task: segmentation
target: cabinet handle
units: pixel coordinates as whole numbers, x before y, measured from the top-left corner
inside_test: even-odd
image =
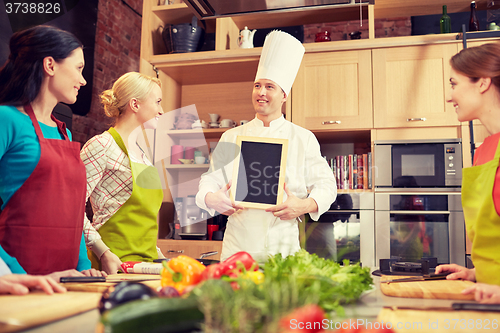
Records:
[[[184,250],[167,250],[167,253],[184,253]]]
[[[426,121],[426,120],[425,116],[424,118],[409,118],[408,117],[407,122],[416,121]]]
[[[341,124],[341,121],[337,120],[338,121],[323,121],[322,123],[323,125],[332,124]]]

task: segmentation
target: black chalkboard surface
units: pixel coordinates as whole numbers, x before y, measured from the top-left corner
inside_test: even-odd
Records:
[[[232,200],[247,208],[265,209],[282,203],[284,189],[285,171],[288,147],[288,140],[284,139],[261,138],[257,137],[238,136],[236,144],[240,153],[234,164],[232,183],[230,194]]]

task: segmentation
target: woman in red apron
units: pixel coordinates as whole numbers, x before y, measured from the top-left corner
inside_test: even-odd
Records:
[[[141,146],[138,142],[138,135],[142,136],[142,128],[155,128],[157,119],[163,112],[161,105],[162,93],[160,80],[136,72],[132,72],[124,75],[117,80],[111,89],[102,93],[101,98],[106,115],[116,119],[116,125],[107,131],[90,139],[83,147],[81,154],[87,173],[87,198],[90,198],[94,214],[92,223],[86,220],[84,232],[93,268],[105,270],[108,274],[117,273],[123,261],[152,261],[162,255],[156,245],[158,232],[157,217],[163,198],[163,193],[159,175],[146,153],[148,149],[146,144]]]
[[[58,102],[72,104],[76,101],[79,88],[87,84],[82,75],[84,61],[82,45],[72,34],[50,26],[38,26],[12,35],[10,43],[11,53],[7,62],[0,72],[0,118],[0,193],[3,203],[0,219],[0,245],[6,253],[6,258],[2,257],[10,265],[12,273],[24,273],[50,276],[58,280],[60,276],[103,275],[98,271],[91,269],[82,244],[83,216],[85,201],[85,170],[79,156],[79,143],[71,142],[64,124],[53,117],[52,111]]]
[[[451,58],[451,91],[446,100],[455,106],[459,122],[479,120],[490,134],[476,151],[473,166],[463,169],[462,194],[462,203],[468,236],[472,243],[471,256],[474,268],[470,269],[456,265],[443,265],[436,268],[437,273],[445,271],[453,272],[446,278],[451,279],[463,279],[480,282],[467,290],[463,293],[475,293],[477,301],[487,302],[500,302],[500,243],[500,89],[500,43],[496,42],[463,50]]]

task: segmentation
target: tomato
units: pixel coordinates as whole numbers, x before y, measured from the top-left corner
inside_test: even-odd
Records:
[[[299,333],[308,332],[314,333],[323,331],[322,327],[324,318],[326,319],[325,313],[322,308],[315,304],[309,304],[294,310],[289,314],[280,320],[280,326],[284,332],[295,332]]]

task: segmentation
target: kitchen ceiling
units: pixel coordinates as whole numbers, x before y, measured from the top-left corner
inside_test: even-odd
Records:
[[[374,3],[374,0],[184,0],[185,3],[192,9],[199,19],[222,17],[229,16],[236,16],[261,12],[278,11],[302,11],[322,6],[326,7],[344,5],[354,5],[362,3]]]

